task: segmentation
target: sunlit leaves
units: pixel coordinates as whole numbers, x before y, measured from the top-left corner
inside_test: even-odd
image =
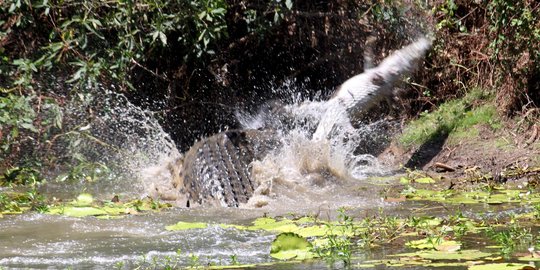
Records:
[[[0,137],[0,145],[3,151],[7,151],[11,145],[13,143],[17,140],[21,132],[38,132],[38,131],[34,124],[34,119],[36,114],[32,106],[32,101],[33,97],[29,96],[21,96],[13,94],[8,94],[8,95],[0,98],[0,130],[10,131],[8,133]]]
[[[213,54],[214,52],[210,45],[226,36],[226,26],[225,16],[227,9],[227,5],[226,1],[220,0],[215,0],[211,1],[190,1],[190,7],[196,15],[193,20],[196,30],[195,48],[194,52],[198,58],[205,54]],[[190,42],[189,36],[183,36],[182,39],[185,42]]]

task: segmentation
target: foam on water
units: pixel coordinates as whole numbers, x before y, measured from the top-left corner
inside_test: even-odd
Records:
[[[384,173],[385,169],[373,155],[364,152],[358,153],[358,149],[366,135],[378,132],[377,127],[379,122],[363,125],[352,131],[335,132],[329,140],[314,141],[311,137],[326,108],[325,101],[298,101],[297,103],[284,106],[289,118],[279,125],[275,124],[275,113],[271,110],[261,110],[255,115],[240,115],[239,121],[244,124],[244,128],[278,128],[278,132],[281,142],[281,146],[267,155],[263,160],[253,162],[252,176],[258,185],[254,195],[244,207],[267,207],[275,210],[283,207],[300,206],[309,207],[326,205],[331,208],[347,205],[358,205],[374,199],[361,196],[355,191],[365,178],[371,175]],[[351,121],[347,118],[339,121]]]

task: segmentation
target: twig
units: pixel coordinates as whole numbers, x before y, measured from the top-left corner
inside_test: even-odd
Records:
[[[167,82],[170,82],[170,80],[165,76],[158,74],[155,72],[147,68],[139,63],[134,59],[132,57],[131,61],[132,63],[146,71],[150,73],[156,77],[161,79]]]
[[[530,137],[526,142],[525,140],[525,145],[529,145],[536,141],[539,131],[540,127],[535,124],[532,129],[533,129],[533,131]]]
[[[437,161],[434,165],[434,167],[442,169],[443,171],[452,172],[456,170],[456,169],[446,164],[438,162]]]

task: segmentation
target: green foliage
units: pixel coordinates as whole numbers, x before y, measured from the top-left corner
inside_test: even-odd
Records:
[[[182,257],[182,252],[179,248],[173,256],[165,256],[164,258],[160,258],[156,256],[150,258],[150,261],[147,261],[147,258],[143,256],[142,258],[135,263],[135,269],[178,269],[180,261]],[[123,269],[124,262],[118,262],[116,265],[117,269]]]
[[[12,52],[0,52],[7,60],[7,66],[2,66],[0,76],[15,78],[12,85],[31,87],[35,82],[34,73],[41,71],[59,70],[70,73],[72,77],[67,81],[81,86],[111,79],[123,87],[130,86],[129,81],[125,80],[130,70],[139,63],[154,57],[166,47],[184,55],[184,59],[198,58],[215,53],[221,42],[228,35],[226,17],[228,6],[225,0],[191,1],[156,0],[133,1],[87,1],[69,0],[57,2],[36,0],[32,1],[8,0],[0,6],[2,27],[0,31],[0,37],[7,39],[14,39],[16,35],[25,34],[34,39],[35,45],[31,48],[24,47]],[[277,21],[282,19],[286,10],[292,8],[292,1],[271,1],[263,8],[249,6],[246,17],[252,29],[266,28],[272,24],[267,24],[263,15],[269,9],[274,11]]]
[[[21,213],[30,210],[36,211],[42,213],[47,211],[48,207],[45,200],[45,197],[38,193],[37,188],[45,182],[45,181],[38,170],[31,167],[13,167],[5,170],[0,176],[0,187],[7,187],[0,192],[0,218],[2,213]],[[9,190],[15,190],[13,189],[24,190],[15,192]]]
[[[531,53],[530,58],[540,60],[540,18],[537,10],[535,11],[534,1],[520,1],[496,0],[489,2],[488,9],[490,12],[490,31],[494,34],[494,38],[489,46],[493,49],[493,57],[499,61],[501,61],[506,72],[511,72],[520,57],[522,57],[523,52],[527,52]],[[534,61],[537,67],[540,67],[539,61]],[[501,53],[508,57],[501,57]]]
[[[63,118],[63,114],[60,108],[54,100],[54,99],[43,96],[29,95],[20,95],[8,90],[0,88],[5,94],[0,93],[0,153],[0,162],[9,157],[9,153],[18,151],[21,145],[25,143],[29,143],[44,142],[49,139],[52,133],[62,127]]]
[[[459,238],[460,238],[468,233],[469,231],[474,230],[474,226],[475,227],[469,219],[463,216],[463,214],[461,211],[453,215],[448,217],[448,223],[453,227],[454,237]]]
[[[189,0],[98,1],[82,0],[49,1],[37,0],[7,0],[0,3],[0,87],[0,162],[11,160],[7,165],[17,165],[26,162],[25,158],[38,152],[42,154],[60,140],[74,138],[70,143],[71,147],[79,141],[76,137],[88,135],[75,129],[64,131],[62,107],[65,103],[80,97],[85,100],[89,90],[98,84],[116,85],[121,90],[134,89],[132,75],[138,67],[162,79],[169,80],[172,76],[160,60],[172,55],[169,65],[178,66],[189,64],[196,66],[206,66],[212,54],[228,46],[228,19],[245,20],[248,24],[248,32],[262,34],[281,22],[293,5],[292,1],[273,0],[261,5],[249,4],[242,7],[242,12],[235,15],[240,17],[230,18],[230,8],[226,0],[193,1]],[[62,175],[62,180],[73,179],[95,179],[96,172],[108,171],[102,164],[92,164],[74,155],[76,167],[66,175]],[[63,157],[53,157],[49,162],[54,163]],[[147,66],[155,65],[159,63],[157,68]]]
[[[0,177],[0,186],[18,186],[23,185],[21,186],[35,187],[44,182],[39,171],[33,168],[23,167],[15,167],[6,170]]]
[[[238,256],[235,254],[231,255],[230,254],[230,259],[231,263],[229,264],[234,265],[240,265],[240,262],[238,260]]]
[[[42,213],[48,211],[48,207],[46,203],[45,197],[39,194],[34,187],[26,192],[0,192],[0,214],[4,213],[13,214],[22,213],[28,210],[36,211]]]
[[[108,166],[101,162],[91,162],[84,159],[80,159],[72,166],[71,166],[67,172],[57,176],[56,181],[60,182],[64,182],[64,181],[77,183],[84,182],[95,182],[100,180],[109,179],[113,177],[112,172]]]
[[[446,0],[440,5],[434,6],[434,13],[441,13],[443,18],[439,20],[436,25],[436,30],[440,30],[444,28],[453,29],[457,29],[461,32],[467,32],[467,29],[463,23],[463,20],[456,15],[456,12],[458,8],[454,0]]]
[[[189,264],[190,268],[194,268],[197,269],[202,268],[202,267],[199,256],[195,255],[196,254],[191,254],[189,257]]]
[[[4,97],[0,97],[0,133],[1,147],[4,152],[8,151],[10,146],[19,138],[20,130],[23,129],[32,132],[39,132],[33,124],[36,114],[31,104],[32,97],[12,94],[11,93]],[[4,135],[2,131],[6,131],[10,130],[10,132]]]
[[[195,44],[195,48],[197,57],[200,57],[203,53],[214,54],[214,50],[210,49],[209,45],[211,41],[220,39],[225,35],[226,23],[225,18],[227,3],[223,0],[216,0],[212,1],[191,1],[190,4],[193,9],[198,12],[194,22],[196,30],[198,34]]]

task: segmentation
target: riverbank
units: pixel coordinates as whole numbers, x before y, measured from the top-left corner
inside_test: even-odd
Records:
[[[421,170],[429,173],[439,174],[444,177],[453,179],[492,180],[500,182],[524,178],[539,181],[540,169],[540,111],[536,108],[526,110],[522,113],[513,117],[504,117],[499,114],[497,101],[487,92],[480,90],[474,90],[461,99],[454,100],[441,104],[435,111],[422,113],[418,118],[405,124],[400,133],[396,135],[388,148],[378,157],[386,164],[390,166]]]

